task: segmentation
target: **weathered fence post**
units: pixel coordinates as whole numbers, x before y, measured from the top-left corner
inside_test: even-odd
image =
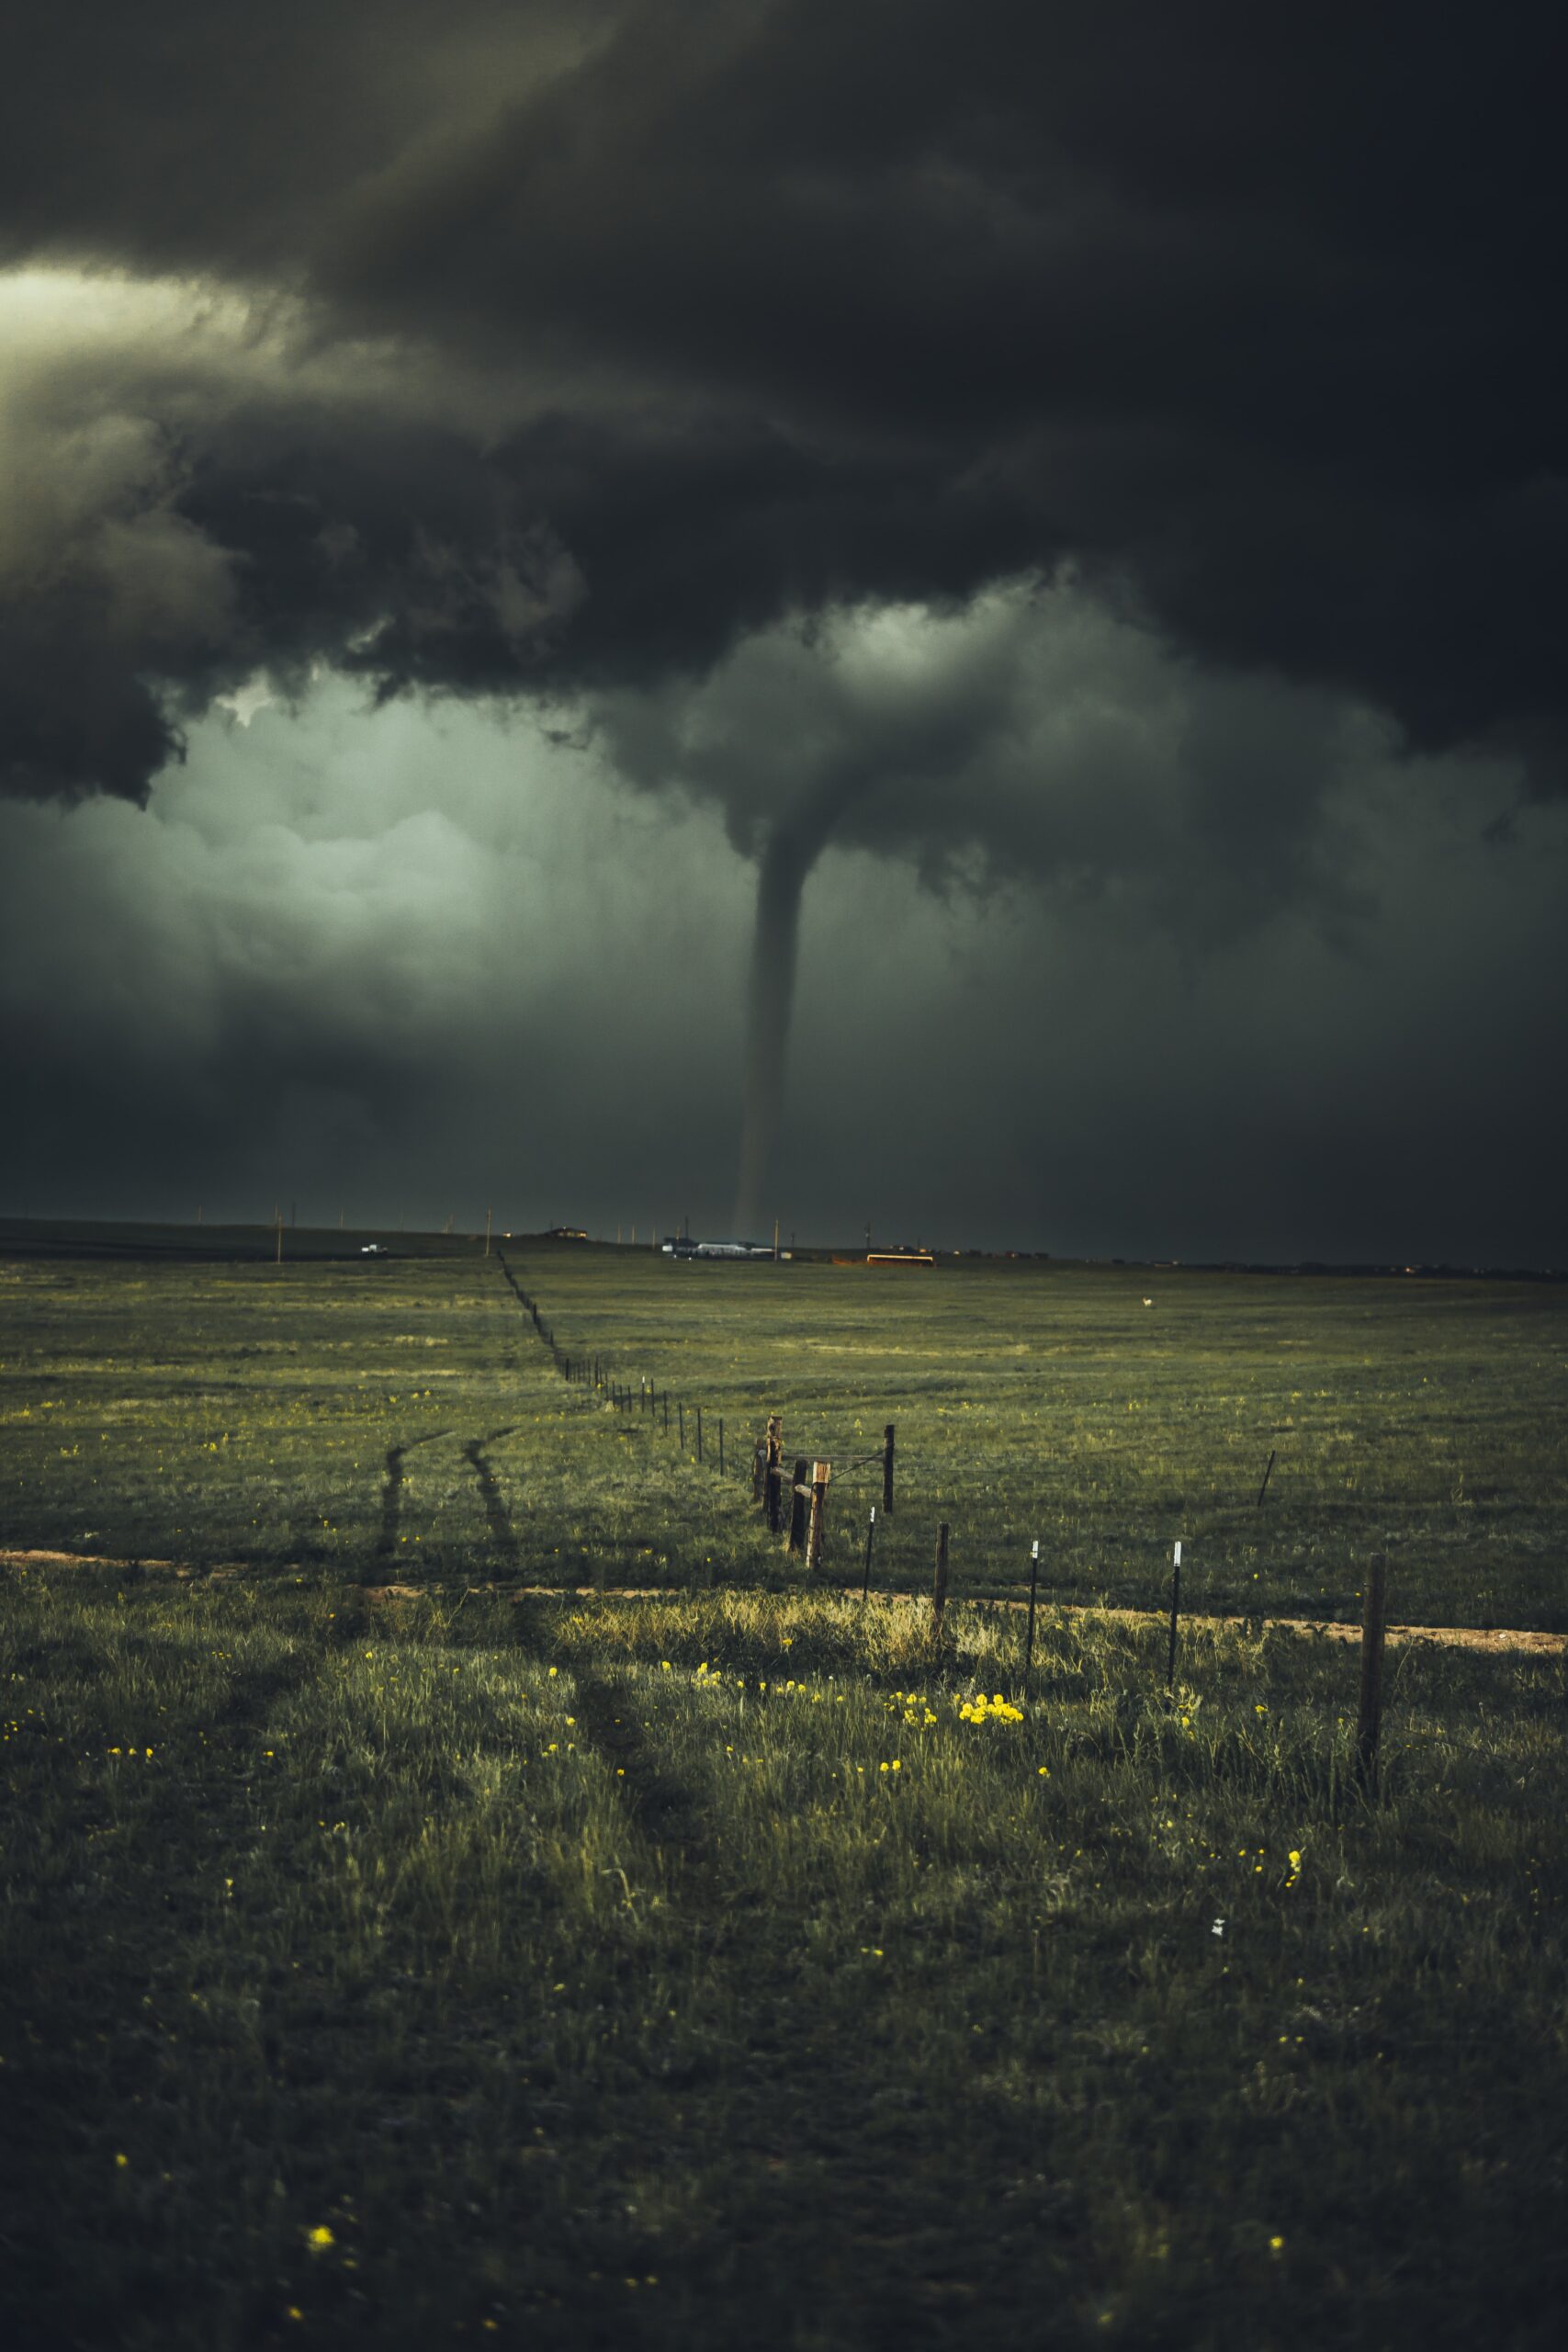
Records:
[[[766,1427],[765,1497],[769,1531],[775,1534],[779,1532],[782,1515],[782,1417],[777,1414],[768,1416]]]
[[[894,1507],[895,1424],[887,1424],[885,1429],[885,1438],[883,1453],[883,1508],[886,1516],[892,1516]]]
[[[933,1645],[939,1644],[942,1638],[948,1584],[949,1556],[948,1551],[950,1529],[948,1522],[941,1522],[937,1532],[933,1585],[931,1630]]]
[[[1357,1736],[1358,1777],[1364,1789],[1374,1785],[1381,1724],[1386,1578],[1386,1562],[1383,1555],[1375,1553],[1369,1561],[1364,1584],[1359,1702]]]
[[[818,1460],[812,1463],[809,1523],[807,1550],[807,1573],[814,1573],[820,1568],[825,1540],[826,1501],[832,1466],[828,1461]]]
[[[1177,1540],[1174,1546],[1168,1659],[1168,1690],[1173,1688],[1179,1623],[1180,1573],[1182,1545],[1180,1540]]]
[[[803,1548],[806,1536],[806,1516],[809,1492],[807,1480],[809,1464],[807,1457],[795,1457],[792,1483],[792,1503],[788,1538],[788,1552],[797,1555]]]
[[[868,1596],[876,1518],[876,1507],[874,1503],[870,1508],[870,1512],[866,1538],[863,1576],[863,1603]]]
[[[1040,1545],[1036,1538],[1032,1544],[1030,1577],[1030,1591],[1028,1610],[1023,1683],[1026,1698],[1030,1690],[1034,1637]]]

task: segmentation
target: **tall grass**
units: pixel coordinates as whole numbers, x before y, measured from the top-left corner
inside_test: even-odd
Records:
[[[1168,1699],[1154,1631],[1051,1614],[1026,1702],[1012,1621],[957,1603],[940,1653],[920,1609],[727,1590],[648,1603],[441,1597],[378,1605],[334,1578],[171,1589],[13,1573],[0,1589],[0,1664],[7,1702],[1,2096],[17,2341],[152,2346],[342,2340],[861,2346],[870,2342],[1247,2345],[1554,2342],[1565,2280],[1561,2234],[1565,1770],[1558,1662],[1413,1651],[1399,1667],[1378,1801],[1358,1795],[1346,1766],[1354,1658],[1337,1644],[1194,1627]]]

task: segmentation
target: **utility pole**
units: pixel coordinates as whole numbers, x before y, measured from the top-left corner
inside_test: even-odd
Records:
[[[491,1240],[492,1210],[487,1207],[484,1253],[487,1257],[491,1253]]]

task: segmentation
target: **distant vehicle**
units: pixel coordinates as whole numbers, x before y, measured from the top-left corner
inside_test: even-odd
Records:
[[[549,1229],[547,1238],[563,1240],[586,1241],[588,1238],[585,1229],[557,1227]]]
[[[364,1255],[378,1256],[387,1254],[378,1244],[373,1242],[362,1246],[359,1253]]]
[[[935,1264],[934,1255],[927,1250],[904,1250],[866,1253],[865,1263],[870,1266],[887,1267],[914,1267],[931,1266]]]
[[[772,1245],[739,1241],[698,1241],[683,1237],[673,1237],[665,1239],[661,1246],[662,1253],[683,1259],[693,1258],[734,1260],[772,1259],[773,1254]]]

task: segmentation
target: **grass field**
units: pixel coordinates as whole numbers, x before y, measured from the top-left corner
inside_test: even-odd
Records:
[[[1174,1538],[1184,1540],[1187,1605],[1201,1610],[1354,1618],[1367,1553],[1388,1553],[1391,1611],[1409,1623],[1568,1628],[1568,1295],[1561,1285],[1237,1276],[967,1264],[919,1274],[850,1267],[678,1265],[644,1252],[512,1247],[508,1261],[569,1350],[688,1404],[687,1456],[657,1416],[616,1414],[560,1381],[494,1262],[468,1247],[385,1262],[0,1262],[6,1541],[67,1550],[336,1568],[361,1579],[404,1574],[681,1585],[784,1573],[750,1511],[749,1452],[769,1409],[783,1411],[785,1450],[833,1460],[827,1578],[857,1582],[876,1467],[849,1467],[897,1427],[897,1509],[878,1532],[875,1578],[885,1589],[925,1587],[938,1521],[950,1521],[955,1591],[1017,1591],[1038,1537],[1048,1591],[1077,1601],[1159,1605]],[[705,1464],[693,1460],[694,1404],[705,1408]],[[1262,1507],[1255,1499],[1270,1451],[1277,1456]],[[719,1419],[728,1438],[724,1482],[716,1463]]]
[[[955,1598],[938,1649],[925,1605],[832,1589],[859,1567],[858,1526],[843,1512],[822,1590],[805,1591],[751,1512],[749,1476],[682,1459],[657,1420],[564,1384],[493,1262],[434,1248],[383,1264],[34,1257],[3,1261],[4,1543],[109,1561],[15,1565],[0,1578],[6,1807],[0,1865],[0,2183],[7,2340],[27,2347],[473,2343],[671,2346],[1250,2346],[1555,2344],[1563,2304],[1568,1720],[1560,1656],[1394,1649],[1379,1785],[1355,1781],[1353,1650],[1256,1622],[1293,1600],[1349,1611],[1365,1552],[1388,1551],[1396,1617],[1562,1625],[1563,1307],[1547,1288],[1273,1282],[989,1267],[911,1278],[828,1267],[692,1269],[594,1251],[513,1254],[561,1342],[751,1430],[768,1405],[784,1411],[786,1448],[847,1453],[898,1423],[901,1498],[880,1583],[925,1583],[935,1520],[953,1522]],[[1027,1693],[1016,1616],[977,1603],[1014,1579],[1032,1531],[1045,1540],[1055,1598],[1158,1600],[1172,1532],[1238,1622],[1189,1622],[1168,1695],[1163,1628],[1048,1608]],[[686,1586],[653,1600],[527,1592],[555,1584]],[[1280,1454],[1263,1512],[1250,1500],[1270,1443]]]

